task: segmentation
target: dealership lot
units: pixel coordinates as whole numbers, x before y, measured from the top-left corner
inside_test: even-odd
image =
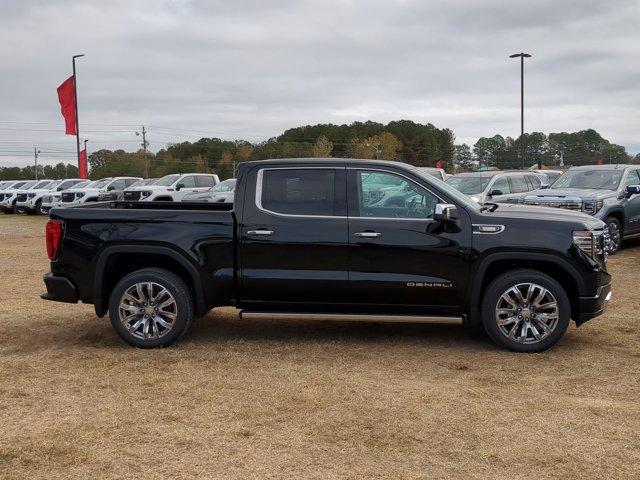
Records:
[[[614,297],[606,314],[576,329],[574,325],[555,348],[543,354],[519,355],[501,350],[479,335],[448,326],[256,321],[239,320],[234,309],[219,310],[198,321],[179,344],[166,350],[140,351],[121,344],[106,319],[96,319],[91,306],[50,303],[38,299],[44,288],[41,277],[48,269],[43,237],[44,217],[4,216],[0,218],[0,249],[2,272],[0,283],[0,425],[0,477],[13,478],[89,477],[101,470],[103,478],[212,477],[292,477],[307,478],[408,477],[525,478],[534,470],[536,478],[633,478],[640,462],[640,346],[637,327],[640,296],[637,289],[640,241],[632,241],[608,262],[614,283]]]

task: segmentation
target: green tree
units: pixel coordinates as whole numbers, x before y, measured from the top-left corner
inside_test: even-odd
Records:
[[[320,158],[326,158],[330,157],[333,149],[333,143],[324,136],[319,136],[313,146],[313,157]]]

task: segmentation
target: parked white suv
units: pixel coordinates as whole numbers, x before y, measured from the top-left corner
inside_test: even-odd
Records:
[[[78,189],[88,185],[91,181],[80,179],[64,179],[66,180],[61,180],[55,185],[51,185],[49,190],[42,195],[38,213],[46,215],[55,206],[61,201],[62,193],[70,188]]]
[[[32,181],[21,181],[15,182],[3,191],[0,191],[0,211],[7,213],[14,213],[18,194],[24,190],[28,190],[40,182],[34,180]]]
[[[100,194],[106,192],[110,192],[116,190],[122,190],[127,186],[141,179],[137,177],[115,177],[113,178],[107,178],[96,181],[82,188],[72,188],[62,192],[61,201],[58,206],[64,207],[82,204],[89,202],[97,202]]]
[[[42,205],[44,197],[59,191],[65,190],[83,181],[82,179],[64,179],[51,181],[45,185],[39,184],[28,190],[17,193],[16,210],[19,212],[24,212],[28,214],[47,214],[49,210],[43,210]]]
[[[191,173],[189,174],[172,174],[161,178],[151,185],[130,190],[125,198],[126,200],[141,201],[181,201],[184,196],[191,193],[204,192],[208,190],[219,183],[219,177],[214,174],[205,174]]]

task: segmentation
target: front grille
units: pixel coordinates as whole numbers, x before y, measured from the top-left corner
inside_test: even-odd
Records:
[[[73,202],[75,198],[75,194],[73,193],[63,193],[62,196],[62,202]]]
[[[109,201],[117,199],[111,194],[113,193],[100,193],[98,197],[98,201]]]
[[[51,201],[52,197],[49,195],[44,195],[42,199],[42,203],[51,203]]]
[[[557,200],[537,200],[527,198],[525,201],[525,205],[550,207],[567,209],[577,211],[582,211],[582,203],[580,202],[567,201]]]
[[[27,200],[28,196],[27,194],[18,194],[16,197],[16,201],[19,202],[24,202]]]
[[[5,195],[6,194],[0,194],[0,202],[4,199]]]
[[[141,195],[141,191],[125,191],[124,194],[124,200],[132,201],[136,201],[140,200]]]

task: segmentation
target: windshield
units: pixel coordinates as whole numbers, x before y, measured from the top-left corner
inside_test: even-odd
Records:
[[[46,181],[41,181],[36,184],[31,188],[33,189],[41,189],[45,187],[51,183],[52,182],[48,180]]]
[[[84,188],[90,186],[90,185],[95,182],[91,182],[86,180],[85,181],[79,182],[71,186],[74,188]],[[69,188],[71,188],[70,186]]]
[[[150,185],[155,183],[157,179],[141,179],[143,180],[139,180],[130,185],[130,187],[136,187]]]
[[[236,179],[228,179],[216,185],[209,190],[209,191],[214,192],[230,192],[234,191],[236,183]]]
[[[476,202],[472,200],[467,196],[462,194],[457,190],[451,186],[446,182],[439,182],[437,185],[439,189],[443,191],[457,202],[476,211],[480,209],[481,206]],[[422,178],[427,178],[433,183],[433,177],[427,173],[414,168],[415,173]]]
[[[469,176],[455,176],[455,175],[446,180],[446,183],[458,191],[467,195],[479,194],[483,192],[491,179],[491,177]]]
[[[62,183],[62,180],[57,180],[55,181],[51,182],[45,187],[50,190],[55,188],[58,186]]]
[[[36,181],[29,181],[31,182],[26,182],[21,184],[17,184],[12,188],[17,189],[21,189],[26,190],[32,188],[36,183]]]
[[[104,179],[96,181],[89,186],[91,188],[100,188],[104,187],[112,181],[112,179],[111,178],[108,178]]]
[[[623,170],[605,169],[595,169],[591,170],[569,170],[560,176],[550,187],[554,189],[566,188],[587,189],[594,189],[617,190],[623,174]]]
[[[169,186],[174,184],[180,177],[180,175],[174,174],[172,175],[168,175],[158,180],[154,185],[163,186]]]

